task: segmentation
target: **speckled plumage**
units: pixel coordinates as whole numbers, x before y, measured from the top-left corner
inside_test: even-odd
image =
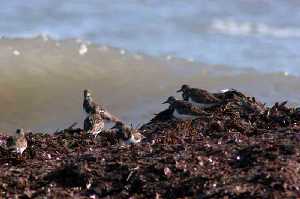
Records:
[[[103,119],[100,114],[94,113],[86,117],[86,119],[84,121],[84,131],[93,135],[96,137],[99,133],[103,130],[105,123]]]
[[[22,155],[22,153],[26,150],[28,145],[27,140],[25,136],[25,133],[23,129],[17,129],[16,132],[16,136],[12,138],[12,142],[10,143],[9,143],[8,147],[13,150],[17,153]]]
[[[144,137],[137,129],[129,127],[129,126],[119,121],[120,122],[116,122],[116,125],[111,129],[114,129],[116,134],[117,134],[118,138],[123,142],[121,143],[128,144],[135,144],[141,142]]]

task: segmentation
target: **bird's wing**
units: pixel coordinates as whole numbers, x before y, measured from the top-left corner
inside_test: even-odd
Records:
[[[124,138],[125,139],[129,139],[131,137],[132,133],[132,128],[128,127],[129,126],[124,126],[122,130]]]
[[[205,112],[201,109],[193,105],[188,102],[179,100],[177,100],[174,105],[174,107],[178,107],[176,109],[180,114],[193,115],[203,115]]]
[[[190,107],[192,113],[195,115],[209,115],[207,112],[198,107],[191,105],[191,109]]]
[[[216,97],[212,94],[205,90],[199,89],[194,89],[189,92],[191,92],[190,95],[193,101],[201,103],[215,103],[220,102],[220,99]]]
[[[86,131],[90,130],[92,125],[91,124],[90,116],[89,116],[85,118],[84,123],[84,130]]]
[[[89,104],[87,100],[84,100],[83,103],[83,108],[86,113],[90,112],[89,111]]]

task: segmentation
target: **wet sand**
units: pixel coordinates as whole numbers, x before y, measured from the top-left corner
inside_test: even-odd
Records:
[[[148,121],[165,106],[160,104],[165,98],[174,93],[184,82],[193,86],[207,89],[212,92],[227,88],[236,88],[246,93],[257,97],[270,105],[277,101],[288,100],[290,105],[299,105],[300,79],[292,74],[274,73],[265,74],[255,70],[239,69],[221,65],[208,65],[190,60],[178,59],[174,57],[154,57],[129,52],[125,50],[113,48],[108,46],[94,45],[87,42],[74,40],[67,40],[59,41],[40,37],[32,39],[0,39],[0,105],[1,109],[0,120],[0,130],[10,133],[21,127],[33,132],[52,132],[58,128],[62,129],[74,122],[78,122],[81,126],[84,116],[82,109],[82,90],[86,88],[91,90],[96,101],[103,104],[109,111],[119,116],[123,120],[134,125],[138,125]]]

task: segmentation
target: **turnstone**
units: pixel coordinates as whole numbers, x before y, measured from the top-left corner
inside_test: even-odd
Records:
[[[246,96],[242,93],[235,89],[231,89],[233,88],[229,89],[224,89],[220,91],[222,92],[218,93],[213,93],[213,94],[215,97],[223,100],[233,98],[236,96],[236,97],[245,98]]]
[[[141,142],[144,137],[137,129],[129,127],[129,126],[120,121],[116,122],[115,126],[112,127],[112,129],[116,130],[115,132],[121,141],[125,144],[135,144]]]
[[[89,90],[85,89],[83,93],[84,94],[83,107],[84,111],[89,115],[94,114],[100,114],[102,118],[103,119],[108,121],[117,122],[115,121],[120,121],[119,119],[105,110],[104,107],[94,102],[92,98],[91,94]]]
[[[105,123],[101,115],[100,115],[96,113],[93,113],[86,117],[86,119],[84,121],[84,131],[93,135],[96,137],[99,133],[103,130]]]
[[[17,153],[22,155],[22,153],[26,150],[27,146],[27,142],[24,131],[23,129],[17,129],[16,132],[16,137],[12,138],[11,143],[7,143],[9,144],[9,148],[13,150]]]
[[[200,108],[198,107],[193,105],[193,104],[186,101],[181,100],[177,100],[172,96],[171,96],[164,102],[163,103],[163,104],[168,103],[170,104],[169,108],[172,112],[173,117],[174,117],[178,119],[188,120],[189,119],[194,119],[198,118],[203,115],[208,116],[209,114]]]
[[[220,99],[216,97],[212,94],[205,90],[196,88],[192,88],[188,85],[184,84],[185,85],[182,85],[181,89],[176,92],[182,92],[182,97],[184,100],[189,102],[193,104],[202,108],[208,108],[217,105],[221,103],[221,99]]]

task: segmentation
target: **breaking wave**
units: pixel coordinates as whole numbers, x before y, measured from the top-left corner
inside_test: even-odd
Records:
[[[271,26],[267,24],[263,23],[244,22],[240,22],[235,20],[229,19],[217,19],[213,20],[209,28],[213,31],[225,34],[234,35],[251,36],[269,36],[277,38],[299,38],[300,36],[300,27],[281,27]]]

